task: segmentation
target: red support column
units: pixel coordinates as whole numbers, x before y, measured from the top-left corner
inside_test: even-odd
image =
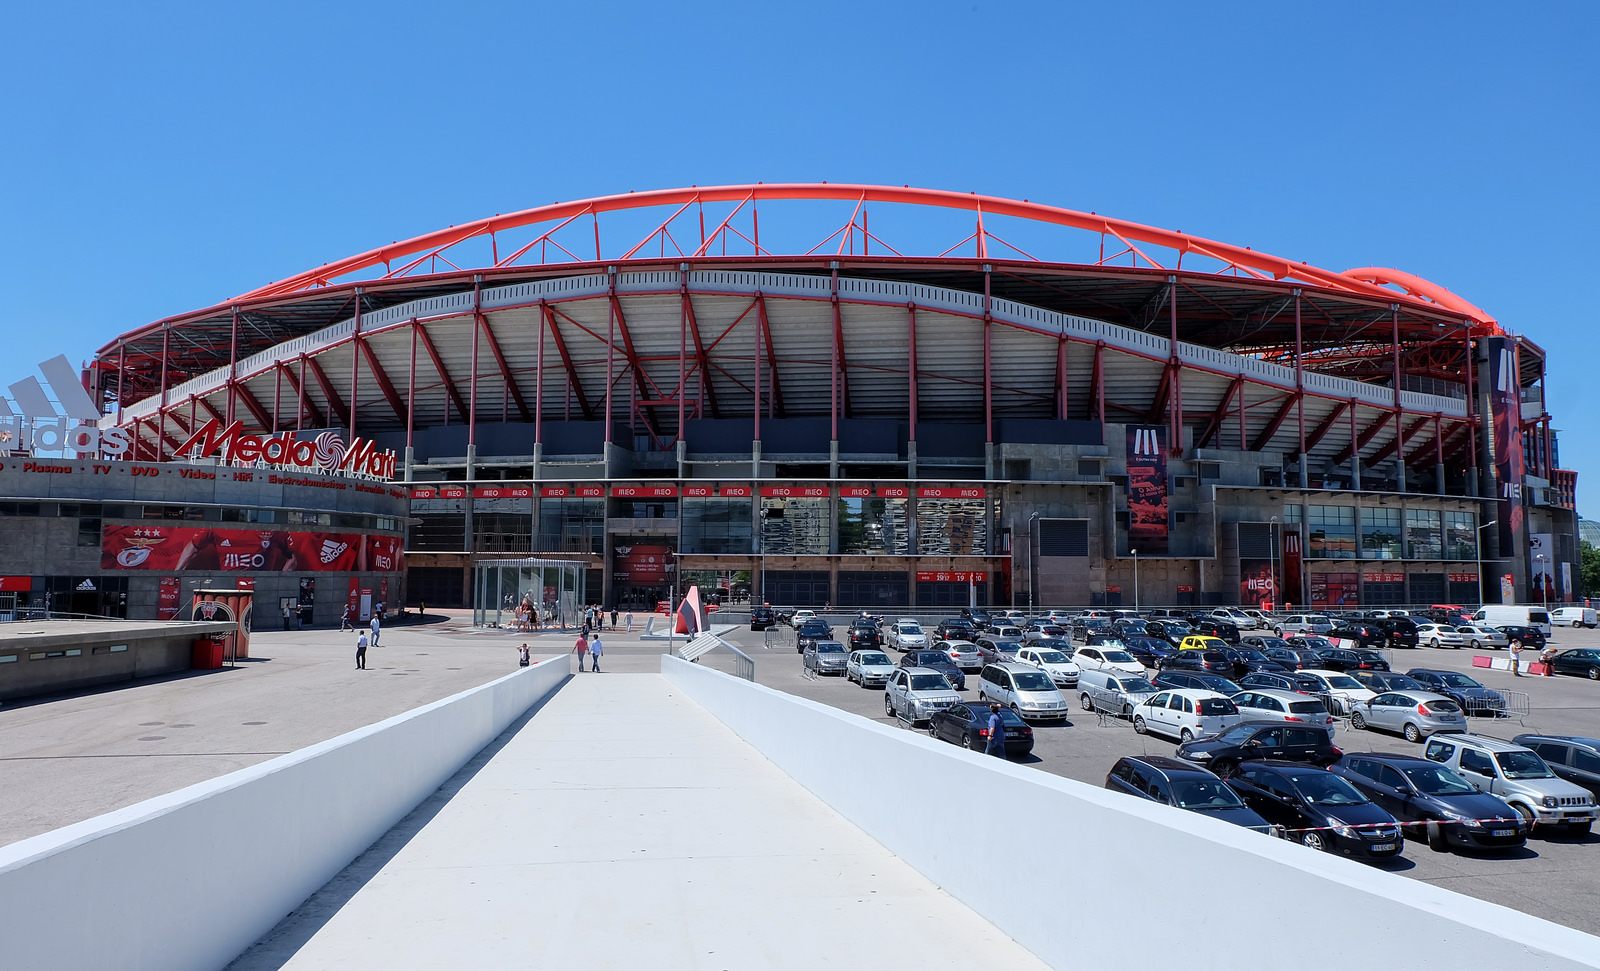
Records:
[[[1403,413],[1401,402],[1402,380],[1400,354],[1399,319],[1399,305],[1391,303],[1392,329],[1394,432],[1397,445],[1396,456],[1397,486],[1401,492],[1407,491],[1405,456],[1402,445],[1403,427],[1402,417]]]
[[[991,297],[992,267],[986,263],[983,268],[984,275],[983,330],[983,384],[986,446],[994,443],[993,428],[992,356],[991,337],[992,322]],[[979,251],[982,252],[982,241],[980,236]]]
[[[354,289],[355,307],[352,336],[352,361],[349,406],[348,411],[348,434],[352,442],[357,434],[357,424],[359,397],[359,385],[358,378],[361,355],[362,289],[358,287]]]
[[[165,325],[163,329],[162,338],[162,356],[160,380],[160,405],[158,409],[158,413],[164,410],[167,404],[168,388],[168,371],[170,356],[170,325]],[[156,461],[160,461],[162,456],[161,447],[162,437],[165,433],[164,423],[159,423],[158,428],[158,435],[156,439]]]
[[[1463,325],[1466,365],[1466,412],[1470,437],[1474,439],[1469,450],[1469,473],[1471,477],[1469,488],[1470,494],[1477,496],[1481,490],[1481,481],[1478,460],[1478,443],[1481,439],[1477,433],[1476,399],[1477,393],[1472,342],[1472,323],[1464,320]]]
[[[536,446],[542,446],[542,431],[544,392],[544,360],[545,332],[548,325],[548,306],[541,300],[539,307],[539,327],[536,350],[534,442]]]
[[[1299,487],[1304,488],[1308,485],[1307,476],[1307,469],[1309,458],[1307,454],[1304,394],[1303,345],[1302,310],[1302,291],[1298,287],[1294,291],[1295,325],[1295,371],[1299,453],[1298,457]]]
[[[225,420],[227,425],[231,425],[235,416],[235,385],[237,380],[238,342],[238,328],[239,320],[238,307],[230,307],[231,326],[230,337],[229,370],[227,385],[228,390]]]
[[[307,356],[302,352],[299,360],[300,366],[299,379],[297,387],[299,408],[297,412],[296,427],[297,431],[303,430],[303,425],[307,402],[306,385],[306,372]]]
[[[685,429],[686,415],[685,405],[687,394],[687,365],[688,321],[687,304],[689,299],[688,292],[688,264],[680,264],[680,327],[679,370],[677,386],[678,407],[676,441],[681,444],[686,441]]]
[[[126,343],[119,347],[118,362],[117,395],[117,402],[116,423],[121,426],[123,415],[124,393],[124,382],[126,371]]]
[[[474,318],[470,348],[469,388],[467,413],[468,432],[467,443],[469,452],[475,451],[475,443],[479,358],[479,329],[476,324],[477,298],[477,281],[474,285]]]
[[[272,411],[272,420],[270,432],[274,434],[278,432],[281,421],[281,398],[282,368],[274,366],[273,370],[274,378],[274,399]]]
[[[909,351],[908,374],[909,441],[913,444],[916,440],[916,427],[918,418],[917,359],[916,306],[914,302],[907,302]]]
[[[1069,419],[1068,374],[1068,341],[1064,334],[1058,339],[1056,375],[1057,413],[1058,420],[1065,421]]]
[[[1170,322],[1169,367],[1171,375],[1171,393],[1168,401],[1170,434],[1169,439],[1169,452],[1174,458],[1183,455],[1183,407],[1181,385],[1181,367],[1178,355],[1178,321],[1176,275],[1169,275],[1169,318]]]
[[[409,333],[409,344],[407,406],[406,440],[405,447],[408,452],[413,448],[415,411],[416,365],[417,339],[417,321],[414,317],[410,322]]]
[[[762,355],[762,329],[758,320],[753,324],[754,332],[753,373],[753,411],[754,417],[753,440],[759,442],[761,438]],[[758,303],[762,300],[759,290],[755,296]]]
[[[830,429],[831,441],[839,441],[839,397],[842,355],[842,321],[838,290],[838,265],[835,261],[831,266],[831,281],[830,298],[835,336],[831,348],[832,359],[830,377]]]

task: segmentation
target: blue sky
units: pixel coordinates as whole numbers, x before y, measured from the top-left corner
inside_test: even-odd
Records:
[[[1,69],[9,137],[1,155],[0,324],[19,378],[32,362],[63,351],[78,360],[121,330],[214,302],[336,257],[482,215],[630,189],[756,181],[888,182],[1024,197],[1185,230],[1329,267],[1396,266],[1450,287],[1550,351],[1551,408],[1562,431],[1563,465],[1581,470],[1581,508],[1594,516],[1600,432],[1592,427],[1595,185],[1600,75],[1592,50],[1600,5],[1451,3],[1241,4],[657,4],[568,6],[461,4],[31,4],[10,13]]]

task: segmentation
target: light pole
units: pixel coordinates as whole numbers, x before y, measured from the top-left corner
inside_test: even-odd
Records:
[[[1270,570],[1269,583],[1269,594],[1272,599],[1274,609],[1279,609],[1277,590],[1277,579],[1278,575],[1277,560],[1277,547],[1279,539],[1278,525],[1279,521],[1277,515],[1270,518],[1269,557]]]
[[[1130,550],[1133,560],[1133,580],[1134,608],[1136,614],[1139,610],[1139,599],[1138,564],[1138,552],[1136,548]]]
[[[1037,574],[1036,570],[1037,560],[1036,525],[1039,518],[1039,512],[1034,512],[1029,517],[1028,535],[1029,541],[1029,615],[1033,615],[1035,607],[1035,594]]]
[[[1480,603],[1486,603],[1484,580],[1482,573],[1484,561],[1482,555],[1482,530],[1497,523],[1498,519],[1493,519],[1478,525],[1475,529],[1475,553],[1478,577],[1480,588]]]
[[[1542,602],[1544,608],[1548,613],[1548,586],[1545,580],[1545,567],[1546,557],[1544,553],[1535,554],[1535,558],[1537,565],[1537,581],[1540,585]]]

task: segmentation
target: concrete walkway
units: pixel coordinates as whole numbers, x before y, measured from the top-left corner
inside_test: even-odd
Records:
[[[1037,959],[832,811],[692,702],[675,695],[660,674],[579,674],[448,797],[397,839],[385,838],[236,962],[235,968],[474,967],[633,969],[884,967],[975,966],[1012,969],[1043,967]]]

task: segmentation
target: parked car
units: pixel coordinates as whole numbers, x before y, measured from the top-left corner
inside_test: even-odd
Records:
[[[901,717],[914,725],[925,721],[935,712],[961,702],[960,698],[942,673],[931,669],[916,667],[900,667],[890,677],[885,688],[886,713],[891,717]]]
[[[1009,622],[997,621],[989,626],[988,634],[995,639],[1022,642],[1022,628]]]
[[[1541,650],[1547,645],[1547,634],[1537,626],[1510,624],[1495,625],[1507,638],[1508,642],[1512,639],[1520,640],[1525,648],[1530,647]]]
[[[902,651],[926,647],[928,643],[927,634],[916,621],[902,619],[889,626],[886,632],[887,645]]]
[[[1542,758],[1559,777],[1589,790],[1591,794],[1600,796],[1600,739],[1590,737],[1566,735],[1524,734],[1513,737],[1513,742],[1531,749]]]
[[[1241,638],[1240,629],[1236,624],[1213,617],[1200,617],[1191,622],[1191,626],[1195,634],[1204,635],[1220,639],[1231,645],[1240,643]]]
[[[1296,650],[1308,650],[1316,652],[1335,648],[1337,645],[1327,638],[1319,635],[1311,634],[1295,634],[1286,637],[1285,639],[1290,648]]]
[[[1345,672],[1358,669],[1362,666],[1360,658],[1353,651],[1336,647],[1321,650],[1317,652],[1321,660],[1320,668],[1326,670]]]
[[[948,655],[936,650],[925,649],[909,651],[901,656],[897,666],[908,669],[918,667],[939,672],[944,676],[955,690],[964,691],[966,686],[964,673],[949,659]]]
[[[1418,647],[1419,639],[1417,623],[1408,616],[1392,614],[1388,617],[1371,621],[1386,634],[1387,646],[1398,649],[1409,649]]]
[[[1034,623],[1022,628],[1021,640],[1025,643],[1048,639],[1059,639],[1068,637],[1066,629],[1054,623]]]
[[[847,635],[851,649],[859,649],[880,648],[884,645],[882,635],[876,624],[869,619],[859,618],[850,625]]]
[[[1309,648],[1298,648],[1292,647],[1270,648],[1262,652],[1273,662],[1289,670],[1301,670],[1321,667],[1322,660],[1318,652]]]
[[[1251,648],[1264,653],[1274,649],[1283,649],[1289,646],[1287,641],[1280,637],[1268,634],[1270,635],[1249,635],[1241,638],[1240,646]]]
[[[1322,730],[1331,738],[1335,731],[1335,720],[1320,698],[1297,691],[1263,688],[1248,688],[1231,697],[1246,720],[1269,721],[1302,724]]]
[[[979,679],[979,700],[996,702],[1016,712],[1025,719],[1066,720],[1070,712],[1070,705],[1046,673],[1030,664],[1013,661],[985,665]]]
[[[1590,680],[1600,680],[1600,651],[1592,648],[1568,649],[1556,655],[1550,663],[1553,673],[1582,676],[1586,677]]]
[[[1515,809],[1535,833],[1540,827],[1561,826],[1578,835],[1590,832],[1597,809],[1592,794],[1586,789],[1558,777],[1537,753],[1516,743],[1474,734],[1447,734],[1430,737],[1424,750],[1424,758],[1455,770],[1477,789],[1501,797]]]
[[[1569,626],[1575,628],[1583,627],[1594,628],[1600,625],[1600,611],[1584,607],[1561,607],[1550,611],[1550,621],[1553,626]]]
[[[1352,727],[1356,729],[1378,729],[1400,733],[1410,742],[1420,742],[1424,737],[1440,732],[1465,732],[1468,728],[1466,718],[1459,705],[1448,697],[1428,691],[1411,690],[1407,691],[1385,691],[1355,706],[1350,713]]]
[[[864,688],[883,687],[896,668],[888,655],[879,650],[857,650],[849,654],[846,666],[846,679]]]
[[[1272,831],[1270,825],[1256,813],[1245,805],[1242,799],[1218,777],[1205,769],[1166,756],[1127,756],[1118,760],[1107,775],[1105,788],[1197,813],[1265,833]]]
[[[1419,682],[1403,674],[1399,674],[1386,670],[1358,670],[1350,672],[1350,676],[1366,687],[1378,693],[1389,691],[1420,691],[1425,690]]]
[[[1467,624],[1457,626],[1457,631],[1466,642],[1466,646],[1473,650],[1486,649],[1503,649],[1508,647],[1510,639],[1502,630],[1491,627]],[[1528,646],[1525,640],[1523,646]]]
[[[1337,644],[1367,648],[1382,647],[1388,643],[1389,634],[1374,622],[1345,620],[1323,635]]]
[[[1223,694],[1230,697],[1242,690],[1236,683],[1222,676],[1200,672],[1182,671],[1161,671],[1151,681],[1159,689],[1190,689],[1210,691]]]
[[[1262,610],[1255,608],[1241,608],[1241,612],[1250,619],[1249,625],[1241,624],[1241,629],[1247,629],[1270,630],[1272,626],[1271,618]]]
[[[984,664],[1012,661],[1023,643],[1019,640],[1003,638],[993,634],[985,634],[979,636],[976,643],[980,658]]]
[[[1329,733],[1318,727],[1289,725],[1279,721],[1253,720],[1253,712],[1241,711],[1241,717],[1249,719],[1233,725],[1219,733],[1179,744],[1176,754],[1179,759],[1204,766],[1226,779],[1244,762],[1266,759],[1305,763],[1325,768],[1337,762],[1343,753],[1332,742]]]
[[[1350,670],[1379,671],[1387,671],[1391,670],[1389,662],[1381,652],[1373,650],[1361,649],[1350,651],[1358,658],[1358,667]]]
[[[814,610],[808,609],[796,609],[789,616],[789,622],[797,629],[808,621],[819,619],[818,616]]]
[[[820,640],[831,640],[833,636],[831,627],[821,620],[813,618],[799,623],[797,627],[797,652],[803,653],[805,649]]]
[[[845,675],[848,658],[848,653],[841,642],[830,640],[819,640],[810,644],[803,653],[803,668],[818,675]]]
[[[1149,636],[1146,621],[1140,618],[1132,617],[1125,617],[1113,621],[1112,629],[1115,634],[1125,640],[1132,637],[1144,637]]]
[[[1468,640],[1455,625],[1436,623],[1427,623],[1418,626],[1419,645],[1437,649],[1444,648],[1459,649],[1467,645]]]
[[[1441,694],[1454,700],[1468,716],[1477,716],[1497,717],[1506,711],[1506,698],[1498,692],[1488,688],[1470,676],[1457,672],[1446,670],[1415,668],[1406,672],[1407,676],[1418,682],[1426,690]]]
[[[1160,659],[1156,665],[1159,671],[1194,671],[1199,672],[1207,670],[1201,651],[1177,651],[1172,654]]]
[[[1131,718],[1134,706],[1156,693],[1158,689],[1143,677],[1110,670],[1081,672],[1078,687],[1080,702],[1085,711],[1097,710],[1114,713],[1121,717]]]
[[[1058,649],[1033,646],[1025,646],[1017,652],[1017,661],[1031,665],[1045,672],[1052,680],[1058,688],[1070,689],[1077,687],[1081,674],[1081,670],[1066,653]]]
[[[1332,630],[1334,625],[1326,615],[1316,614],[1291,614],[1278,621],[1273,630],[1279,637],[1286,637],[1291,634],[1305,633],[1323,635]]]
[[[1536,605],[1501,604],[1486,604],[1473,613],[1468,622],[1478,625],[1494,626],[1504,631],[1510,626],[1535,628],[1544,637],[1549,637],[1551,621],[1549,612],[1544,606]]]
[[[1148,669],[1159,666],[1160,659],[1177,653],[1177,649],[1165,641],[1155,637],[1134,635],[1123,638],[1125,650]]]
[[[966,703],[960,703],[932,712],[928,719],[928,734],[932,737],[957,744],[969,750],[985,751],[989,738],[988,724],[990,712],[986,706]],[[1030,754],[1034,743],[1033,730],[1013,710],[1002,708],[1001,715],[1004,738],[1004,753],[1007,758],[1018,758]]]
[[[1241,644],[1235,647],[1230,647],[1223,649],[1232,659],[1235,678],[1257,671],[1281,672],[1289,669],[1285,666],[1280,664],[1253,647]]]
[[[1242,689],[1260,688],[1273,690],[1290,691],[1302,694],[1315,694],[1320,691],[1321,685],[1315,678],[1296,671],[1282,670],[1284,671],[1254,671],[1236,680]]]
[[[1373,752],[1348,753],[1331,770],[1401,821],[1403,830],[1412,838],[1424,839],[1434,851],[1443,851],[1452,845],[1470,849],[1507,849],[1523,846],[1528,828],[1516,810],[1499,797],[1478,792],[1470,782],[1447,767],[1416,757]]]
[[[1178,739],[1183,742],[1205,735],[1215,734],[1240,721],[1238,709],[1227,696],[1216,692],[1191,689],[1174,689],[1159,692],[1136,705],[1133,710],[1133,727],[1138,734],[1154,733]]]
[[[964,672],[981,670],[982,662],[978,646],[972,642],[961,640],[937,640],[927,648],[945,654],[949,661]]]
[[[1216,620],[1234,625],[1240,629],[1251,629],[1254,625],[1254,619],[1249,614],[1237,607],[1214,607],[1209,612],[1209,616]]]
[[[1109,619],[1101,618],[1080,618],[1072,623],[1069,627],[1071,639],[1081,643],[1087,642],[1093,636],[1116,636]]]
[[[1323,697],[1331,711],[1336,714],[1350,714],[1354,705],[1362,703],[1376,696],[1375,692],[1364,686],[1346,673],[1327,669],[1308,669],[1303,672],[1317,679],[1322,687],[1317,693]]]
[[[770,606],[760,605],[751,608],[750,631],[763,631],[778,624],[776,613]]]
[[[1242,764],[1226,782],[1253,809],[1275,826],[1284,827],[1289,837],[1313,849],[1369,859],[1391,859],[1403,852],[1403,840],[1397,819],[1340,776],[1326,770],[1294,762],[1252,761]]]
[[[1221,638],[1212,635],[1202,634],[1193,634],[1183,638],[1178,645],[1179,651],[1203,651],[1229,647],[1228,643]]]
[[[993,621],[993,618],[989,612],[981,609],[967,608],[961,608],[960,613],[961,617],[974,625],[979,631],[986,630]]]
[[[1134,675],[1144,675],[1144,666],[1128,652],[1121,648],[1083,646],[1073,655],[1072,660],[1081,670],[1099,670],[1106,669],[1115,670]]]
[[[1147,634],[1164,640],[1175,647],[1186,637],[1192,635],[1193,629],[1186,623],[1175,618],[1164,620],[1154,620],[1147,622],[1146,627]]]

